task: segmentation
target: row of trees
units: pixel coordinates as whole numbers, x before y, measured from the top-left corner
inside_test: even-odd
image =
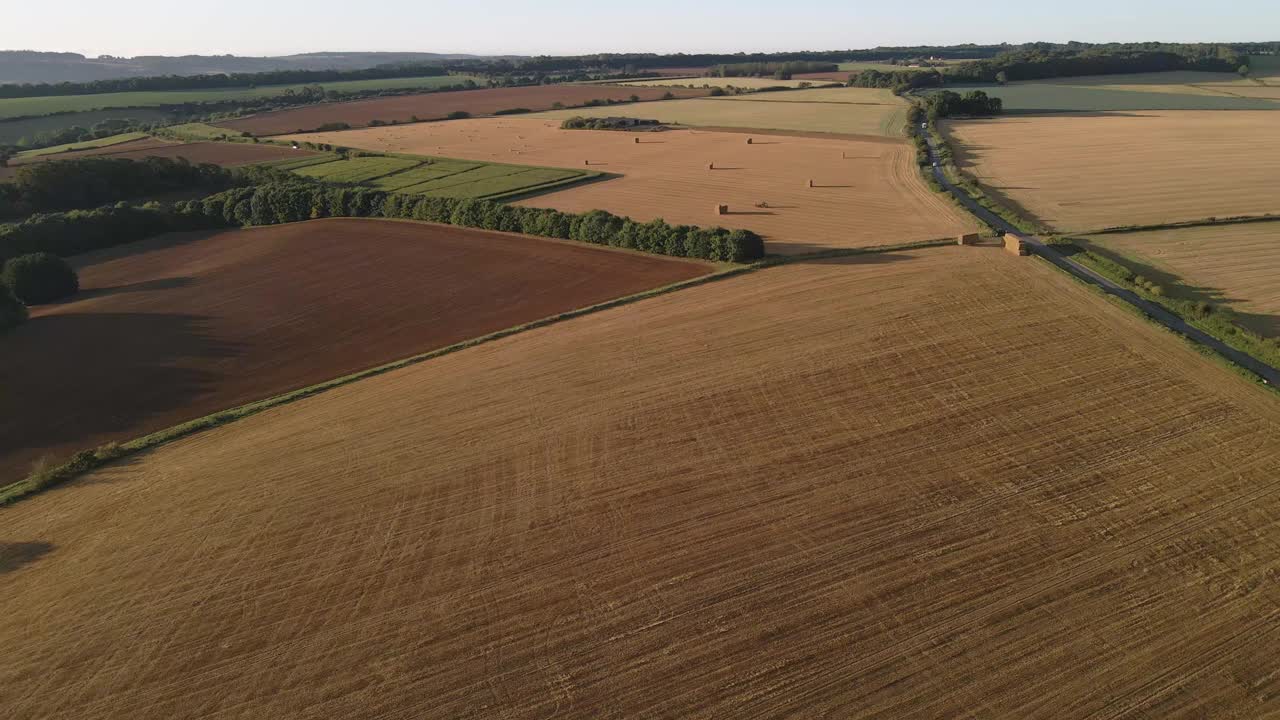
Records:
[[[928,117],[932,120],[959,115],[976,116],[987,116],[1001,114],[1003,110],[1002,100],[997,97],[989,97],[985,92],[978,90],[968,92],[963,95],[949,90],[943,90],[930,93],[923,99]]]
[[[85,82],[76,82],[0,85],[0,98],[79,95],[124,92],[181,90],[244,87],[416,77],[447,76],[448,70],[440,65],[398,65],[394,66],[352,70],[284,70],[250,73],[206,74],[182,76],[176,75],[97,80]]]
[[[763,256],[763,241],[755,232],[668,224],[661,220],[640,223],[602,211],[576,214],[547,209],[521,207],[481,200],[394,194],[367,188],[333,187],[296,181],[234,187],[199,200],[181,201],[168,208],[118,205],[95,209],[33,215],[22,222],[0,226],[0,261],[35,252],[48,252],[64,257],[143,239],[160,233],[234,226],[267,225],[329,217],[399,218],[581,241],[667,255],[728,262],[752,261]]]
[[[777,79],[789,79],[794,74],[838,71],[838,64],[827,62],[805,61],[788,61],[784,62],[750,62],[718,64],[709,69],[706,74],[712,77],[773,77]]]
[[[257,170],[241,174],[210,164],[193,165],[183,158],[150,157],[137,160],[101,157],[90,157],[78,159],[38,162],[20,166],[11,182],[0,183],[0,218],[22,217],[31,213],[97,206],[108,202],[181,190],[201,189],[208,191],[220,190],[235,184],[241,175],[257,175]]]
[[[1212,45],[1168,45],[1156,50],[1123,47],[1091,48],[1083,51],[1030,49],[1000,54],[996,57],[948,67],[945,71],[946,81],[954,83],[983,83],[1040,79],[1056,77],[1192,70],[1214,72],[1236,72],[1241,65],[1247,65],[1248,57],[1237,53],[1228,46]]]

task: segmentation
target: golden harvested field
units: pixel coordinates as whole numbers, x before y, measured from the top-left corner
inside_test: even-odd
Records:
[[[1280,636],[1280,412],[1272,398],[1042,264],[990,249],[949,248],[782,266],[536,330],[332,391],[170,445],[4,509],[0,676],[9,716],[83,718],[1004,717],[1258,717],[1276,713],[1280,698],[1274,655]]]
[[[633,117],[658,120],[664,123],[711,127],[733,127],[789,131],[878,136],[900,138],[905,131],[907,105],[898,98],[887,98],[880,91],[857,89],[813,89],[748,95],[729,98],[700,98],[608,107],[578,108],[537,113],[525,117],[559,121],[571,117]],[[833,102],[830,98],[837,94],[847,101]],[[800,102],[811,99],[816,102]]]
[[[571,211],[602,209],[646,221],[660,216],[669,222],[751,229],[766,237],[769,252],[786,253],[892,244],[944,237],[973,229],[974,221],[924,185],[916,168],[913,148],[902,142],[775,136],[683,130],[647,133],[558,129],[560,123],[522,118],[496,118],[292,136],[297,139],[382,151],[603,171],[621,176],[527,199],[519,204]],[[733,215],[716,215],[715,205],[727,202]],[[763,200],[769,208],[753,207]]]
[[[1280,222],[1250,223],[1092,236],[1089,241],[1133,259],[1159,272],[1169,273],[1191,288],[1203,299],[1228,305],[1235,311],[1241,324],[1265,335],[1280,337],[1280,231]]]
[[[1083,232],[1112,226],[1159,223],[1280,211],[1280,117],[1269,111],[1146,111],[1131,113],[1018,117],[946,123],[960,165],[989,189],[1055,229]]]
[[[616,84],[620,85],[642,87],[725,87],[729,86],[752,89],[770,87],[781,87],[800,88],[802,84],[810,86],[819,86],[832,83],[829,81],[795,79],[791,80],[778,80],[770,78],[742,77],[695,77],[691,78],[659,78],[627,81]]]

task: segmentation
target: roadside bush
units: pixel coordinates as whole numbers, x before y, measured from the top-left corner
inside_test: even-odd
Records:
[[[75,272],[65,260],[50,253],[42,252],[19,256],[8,260],[0,274],[0,278],[18,299],[28,305],[46,303],[73,295],[79,289],[78,278]]]
[[[466,111],[455,111],[450,113],[445,117],[450,120],[462,119],[466,119],[471,117],[470,113]]]
[[[493,113],[495,116],[504,115],[523,114],[530,113],[533,111],[526,108],[510,108],[508,109],[498,110]]]
[[[13,293],[6,284],[0,282],[0,334],[24,322],[27,318],[27,308]]]

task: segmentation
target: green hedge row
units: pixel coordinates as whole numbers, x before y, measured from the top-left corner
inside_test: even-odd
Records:
[[[668,224],[660,219],[643,224],[599,210],[576,214],[547,209],[514,206],[490,201],[397,194],[372,189],[290,184],[271,184],[231,189],[201,200],[177,204],[174,210],[181,215],[198,215],[236,225],[267,225],[329,217],[399,218],[450,224],[465,227],[512,232],[626,248],[665,255],[729,262],[748,262],[764,256],[763,240],[755,232]]]
[[[643,224],[602,211],[574,214],[548,209],[519,207],[489,201],[394,194],[367,188],[336,187],[301,183],[270,183],[261,185],[236,187],[199,200],[177,202],[170,208],[145,208],[120,205],[98,209],[34,215],[20,223],[0,225],[0,262],[28,253],[49,252],[63,257],[131,242],[166,232],[237,226],[268,225],[330,217],[353,217],[409,219],[572,240],[673,256],[730,262],[749,262],[764,256],[763,240],[755,232],[668,224],[660,219]]]

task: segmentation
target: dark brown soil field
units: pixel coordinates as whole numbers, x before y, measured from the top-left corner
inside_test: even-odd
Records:
[[[42,455],[58,458],[107,441],[128,439],[214,412],[498,330],[710,272],[710,265],[532,238],[416,223],[361,220],[327,220],[267,228],[168,236],[77,258],[83,291],[75,301],[33,309],[31,321],[0,338],[0,396],[7,411],[0,413],[0,485],[19,479]]]
[[[183,143],[166,142],[154,139],[145,139],[102,148],[34,157],[30,162],[76,159],[93,156],[102,156],[137,160],[147,157],[184,157],[193,164],[210,163],[228,167],[260,163],[315,154],[310,151],[266,144],[207,142]]]
[[[644,100],[659,100],[669,91],[676,98],[700,97],[709,93],[704,89],[653,88],[589,85],[551,85],[445,92],[399,96],[349,102],[325,104],[264,114],[216,123],[219,127],[266,136],[313,130],[326,123],[344,122],[354,127],[367,125],[373,120],[408,122],[414,117],[424,120],[441,119],[456,111],[464,111],[474,115],[489,115],[506,109],[523,108],[536,111],[552,109],[557,102],[567,107],[581,106],[595,99],[628,100],[633,94]]]

